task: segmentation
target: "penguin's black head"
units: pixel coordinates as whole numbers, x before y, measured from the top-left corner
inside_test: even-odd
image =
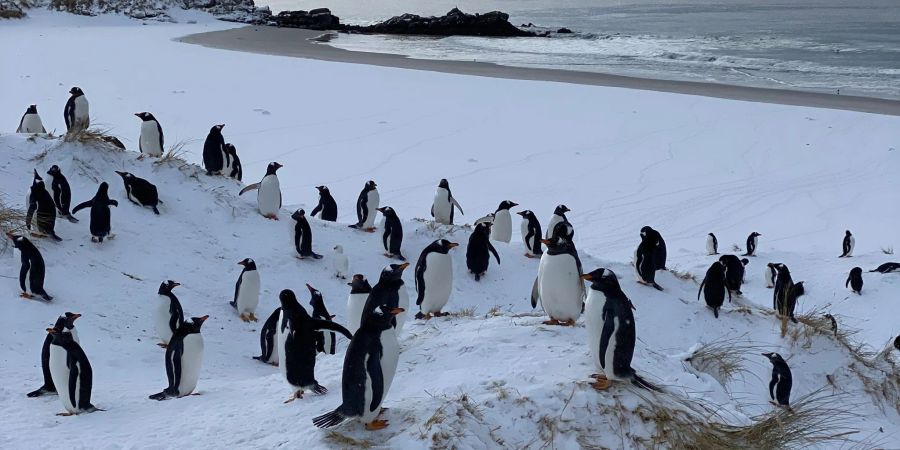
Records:
[[[276,174],[277,170],[283,167],[280,163],[276,162],[270,162],[267,168],[267,175],[271,175]]]
[[[256,270],[256,265],[254,260],[250,258],[246,258],[237,263],[237,264],[242,265],[247,270]]]
[[[506,210],[508,210],[518,205],[519,204],[508,200],[503,200],[499,205],[497,209],[497,211]]]
[[[566,213],[571,211],[566,205],[562,204],[560,204],[555,208],[554,213],[555,215],[559,215],[561,216],[565,214]]]
[[[591,272],[581,276],[581,278],[587,281],[591,281],[591,289],[603,292],[614,292],[621,291],[617,276],[612,270],[604,268],[599,268]]]
[[[133,114],[144,121],[148,121],[155,120],[155,118],[151,113],[147,112],[141,112]]]
[[[746,258],[742,258],[744,259],[741,259],[741,264],[745,266],[749,264],[750,260]]]
[[[220,125],[215,125],[211,127],[210,132],[210,134],[215,135],[221,135],[221,132],[225,125],[223,124],[218,124]]]
[[[569,242],[569,235],[574,232],[573,227],[569,223],[565,222],[558,222],[554,227],[548,240],[554,244],[559,243],[560,241]]]
[[[326,186],[317,186],[316,188],[320,194],[325,195],[330,193],[330,191],[328,187]]]
[[[377,208],[377,210],[387,217],[396,217],[396,213],[395,213],[394,209],[388,206],[383,207]]]
[[[37,110],[36,105],[32,104],[27,108],[26,114],[37,114]]]
[[[441,179],[438,186],[440,188],[449,189],[449,183],[447,179]]]
[[[856,275],[861,276],[862,274],[862,268],[860,267],[855,267],[850,270],[850,275]]]
[[[762,353],[762,356],[764,356],[768,358],[772,364],[786,364],[786,362],[779,353],[770,352],[768,353]]]
[[[760,236],[763,236],[759,233],[754,231],[754,232],[751,233],[750,237],[752,238]]]
[[[492,226],[492,222],[481,222],[476,225],[474,230],[473,233],[478,233],[489,234]]]
[[[395,316],[405,311],[403,308],[391,308],[385,305],[381,305],[367,314],[362,327],[371,330],[383,331],[389,329],[393,326]]]
[[[297,209],[291,216],[293,220],[299,221],[305,219],[305,210],[301,209]]]
[[[774,266],[776,269],[779,275],[784,274],[790,274],[789,269],[785,264],[781,263],[775,263]]]
[[[445,239],[441,239],[434,242],[441,250],[445,253],[454,248],[460,246],[458,245],[460,244],[451,242]]]
[[[107,182],[103,182],[99,185],[98,190],[98,195],[100,194],[107,195],[109,186]]]
[[[236,149],[234,145],[230,143],[226,143],[224,147],[224,151],[229,154],[232,155],[236,155]]]
[[[43,179],[42,178],[34,168],[33,170],[33,184],[37,184],[38,182],[42,182]]]
[[[295,294],[291,289],[285,289],[280,292],[279,297],[280,302],[283,309],[302,309],[302,307],[299,303]]]
[[[369,180],[366,184],[365,186],[366,190],[372,190],[376,188],[377,186],[377,185],[373,180]]]
[[[529,210],[524,210],[516,213],[524,218],[528,218],[533,215],[533,212]]]
[[[17,248],[21,249],[23,247],[24,243],[28,241],[26,237],[9,233],[7,233],[7,237],[12,240],[13,244],[14,247]]]
[[[716,236],[712,233],[708,233],[708,236],[713,237],[714,237]]]
[[[60,168],[56,165],[53,165],[47,172],[48,175],[54,176],[58,176],[61,172]]]
[[[356,274],[352,276],[351,282],[347,283],[351,288],[351,292],[367,292],[371,291],[371,287],[364,275],[360,274]]]
[[[186,322],[181,325],[184,327],[187,334],[200,333],[200,330],[203,324],[209,318],[208,314],[200,317],[192,317],[190,322]]]
[[[71,330],[74,326],[75,321],[83,315],[76,313],[67,312],[62,316],[60,316],[64,323],[64,327]]]
[[[895,338],[894,343],[894,347],[898,350],[900,350],[900,335],[899,335]]]
[[[125,181],[129,181],[133,179],[134,175],[128,172],[120,171],[114,171]]]
[[[641,228],[640,232],[641,236],[653,235],[655,232],[655,230],[649,226],[645,226]]]
[[[70,94],[74,96],[78,96],[83,95],[83,92],[81,88],[77,87],[72,87],[69,92]]]
[[[159,288],[158,294],[162,295],[171,293],[174,288],[181,284],[172,280],[167,280],[162,282]]]
[[[380,281],[394,281],[402,279],[402,275],[404,270],[411,264],[407,263],[403,263],[401,264],[392,264],[384,268],[381,273]]]

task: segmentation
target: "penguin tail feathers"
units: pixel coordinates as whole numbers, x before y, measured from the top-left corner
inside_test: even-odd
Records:
[[[159,211],[157,207],[158,206],[153,206],[152,208],[153,212],[157,215],[160,215]]]
[[[663,291],[663,288],[656,283],[654,282],[652,285],[653,287],[659,291]]]
[[[348,420],[349,418],[344,415],[341,411],[341,407],[339,407],[333,411],[316,417],[312,419],[314,425],[319,428],[331,428],[342,424]]]
[[[635,373],[632,378],[632,383],[636,386],[640,388],[656,392],[663,392],[661,388],[647,381]]]

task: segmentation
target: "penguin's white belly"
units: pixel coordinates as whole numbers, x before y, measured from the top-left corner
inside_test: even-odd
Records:
[[[258,209],[261,214],[265,216],[272,216],[277,214],[281,206],[281,200],[280,183],[276,175],[266,175],[260,183],[258,190]]]
[[[588,346],[590,351],[591,359],[598,370],[602,370],[600,351],[600,343],[603,326],[602,310],[606,300],[605,295],[598,291],[591,289],[586,301],[584,314],[588,337]]]
[[[236,301],[237,309],[239,314],[249,313],[250,314],[255,314],[259,302],[260,288],[260,278],[257,270],[244,272]]]
[[[382,400],[386,398],[393,381],[399,361],[400,347],[396,331],[392,328],[381,333],[382,350],[383,352],[381,362],[382,371],[384,382],[384,386]]]
[[[582,284],[575,259],[569,254],[551,255],[545,252],[541,259],[539,270],[539,292],[543,309],[552,319],[561,320],[577,320],[581,313],[582,305]]]
[[[40,116],[37,114],[28,114],[23,117],[21,124],[21,126],[16,132],[23,133],[41,133],[45,132]]]
[[[400,286],[398,293],[398,306],[406,311],[397,315],[396,318],[397,324],[396,329],[398,336],[402,330],[406,320],[409,309],[410,301],[408,291],[405,284]]]
[[[426,269],[423,275],[424,287],[425,290],[422,302],[420,306],[422,314],[428,314],[442,311],[448,302],[452,291],[453,278],[452,265],[452,259],[449,254],[436,253],[434,252],[426,255]]]
[[[177,386],[179,397],[190,395],[196,388],[202,363],[204,344],[202,336],[198,333],[194,333],[186,336],[183,341],[184,347],[181,359],[181,366],[182,372],[179,386]]]
[[[549,239],[551,237],[554,228],[558,223],[563,221],[562,217],[558,215],[554,214],[548,223],[548,227],[546,231],[545,232],[545,237]]]
[[[26,272],[25,282],[25,286],[26,292],[31,294],[35,294],[32,289],[31,282],[30,277],[31,279],[31,272],[33,269],[33,267]]]
[[[377,190],[370,190],[367,195],[367,205],[368,215],[365,220],[363,224],[363,228],[373,228],[377,211],[376,211],[379,206],[380,200],[380,196]]]
[[[766,282],[766,287],[769,288],[774,287],[774,277],[771,269],[767,266],[766,265],[764,274],[764,278]]]
[[[221,152],[222,162],[222,169],[218,172],[222,175],[226,176],[230,176],[230,173],[232,164],[230,155],[222,148]]]
[[[349,294],[347,302],[347,328],[351,333],[355,334],[358,329],[359,329],[361,321],[361,317],[365,303],[369,295],[368,293],[356,293],[354,294]]]
[[[89,104],[86,98],[83,95],[78,97],[74,101],[74,124],[84,129],[88,128],[90,124],[89,115]]]
[[[852,256],[854,250],[855,244],[855,238],[851,236],[849,240],[849,251],[848,251],[846,256]]]
[[[509,243],[511,239],[512,227],[510,214],[508,210],[496,211],[491,230],[491,240]]]
[[[614,380],[618,379],[614,372],[614,356],[617,345],[616,338],[618,329],[620,325],[618,317],[613,316],[612,318],[614,326],[612,334],[610,337],[604,356],[604,372],[608,380]]]
[[[638,264],[638,249],[636,249],[634,253],[633,264],[632,264],[634,268],[635,272],[636,278],[639,281],[644,281],[644,280],[640,272]]]
[[[80,343],[79,337],[78,336],[77,331],[73,326],[73,328],[69,330],[65,330],[64,328],[63,332],[67,332],[70,333],[73,339],[76,343]]]
[[[163,150],[160,144],[160,135],[158,126],[155,121],[142,121],[140,140],[140,146],[141,152],[150,156],[158,157],[162,155]]]
[[[528,219],[523,219],[520,224],[520,228],[522,241],[526,246],[526,248],[529,252],[533,254],[531,250],[533,248],[531,242],[532,240],[528,238],[529,224]]]
[[[169,324],[171,318],[170,309],[171,301],[169,297],[161,295],[160,294],[156,312],[156,325],[157,335],[164,343],[168,343],[172,336],[172,331]]]
[[[280,358],[279,357],[279,350],[280,346],[279,346],[277,333],[273,337],[272,346],[272,350],[269,358],[266,362],[272,364],[279,365]]]
[[[349,270],[349,266],[348,257],[343,254],[334,254],[333,261],[333,265],[336,277],[345,278],[348,274]]]
[[[282,375],[287,380],[287,367],[285,353],[285,345],[288,329],[282,332],[282,323],[284,320],[284,311],[281,311],[279,318],[276,325],[276,346],[279,364],[279,368]]]
[[[131,190],[126,188],[126,194],[128,199],[141,205],[143,205],[143,203],[138,199],[134,196]]]
[[[372,380],[369,374],[368,369],[365,372],[366,377],[365,382],[364,395],[363,414],[360,418],[362,423],[369,423],[375,419],[376,419],[380,412],[380,404],[375,406],[374,408],[371,407],[372,399],[374,395],[373,391]],[[366,357],[366,363],[365,367],[368,367],[369,361],[372,356],[370,355]],[[385,398],[382,395],[382,400]]]
[[[442,188],[438,188],[435,194],[433,204],[433,215],[436,223],[445,224],[450,224],[451,206],[448,191]]]
[[[706,248],[708,255],[713,255],[717,253],[716,250],[713,240],[710,238],[708,238],[706,244]]]
[[[49,367],[54,385],[57,387],[58,395],[65,410],[71,413],[77,412],[75,405],[73,405],[69,393],[69,378],[70,372],[66,363],[67,357],[67,352],[63,347],[56,345],[51,345],[49,356]],[[76,385],[76,402],[79,391]],[[77,384],[80,385],[80,376]]]

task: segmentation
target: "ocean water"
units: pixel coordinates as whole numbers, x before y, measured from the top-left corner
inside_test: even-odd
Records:
[[[565,26],[576,34],[550,38],[486,38],[464,37],[435,38],[351,35],[341,34],[329,44],[351,50],[403,54],[414,58],[482,61],[517,66],[565,69],[654,78],[699,81],[900,99],[900,0],[856,0],[778,1],[716,0],[712,1],[508,0],[455,1],[434,0],[274,0],[268,3],[275,10],[328,7],[346,23],[367,24],[405,12],[437,16],[456,6],[467,12],[483,12],[498,9],[510,14],[510,21],[518,25],[531,22],[539,27],[554,29]]]

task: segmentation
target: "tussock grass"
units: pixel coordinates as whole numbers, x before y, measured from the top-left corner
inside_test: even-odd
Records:
[[[67,133],[64,137],[64,142],[77,142],[89,146],[95,146],[101,149],[119,152],[124,152],[126,148],[119,138],[111,133],[111,129],[103,127],[94,127],[82,131]]]
[[[183,166],[188,164],[186,156],[189,153],[186,147],[195,140],[190,139],[181,139],[173,145],[160,157],[154,162],[154,165],[159,165],[171,163],[175,163],[180,166]]]
[[[687,281],[689,280],[699,284],[699,282],[696,276],[690,272],[686,270],[683,271],[678,269],[677,267],[666,269],[676,277],[676,278]]]
[[[764,347],[754,344],[746,339],[746,334],[736,338],[725,336],[714,341],[702,344],[693,351],[690,356],[684,359],[696,370],[708,374],[714,378],[724,387],[739,374],[750,373],[745,367],[746,355],[759,354],[765,351]]]
[[[894,254],[894,250],[893,247],[884,247],[880,250],[885,254],[888,255],[892,255]]]
[[[6,238],[5,234],[18,232],[25,229],[25,224],[26,214],[23,210],[10,205],[5,198],[0,197],[0,230],[4,236],[0,236],[2,243],[0,243],[0,253],[4,253],[11,248],[10,240]]]
[[[368,449],[373,447],[373,443],[367,440],[357,439],[348,436],[335,431],[329,431],[325,437],[327,441],[336,445],[343,449],[346,448],[355,448]]]

